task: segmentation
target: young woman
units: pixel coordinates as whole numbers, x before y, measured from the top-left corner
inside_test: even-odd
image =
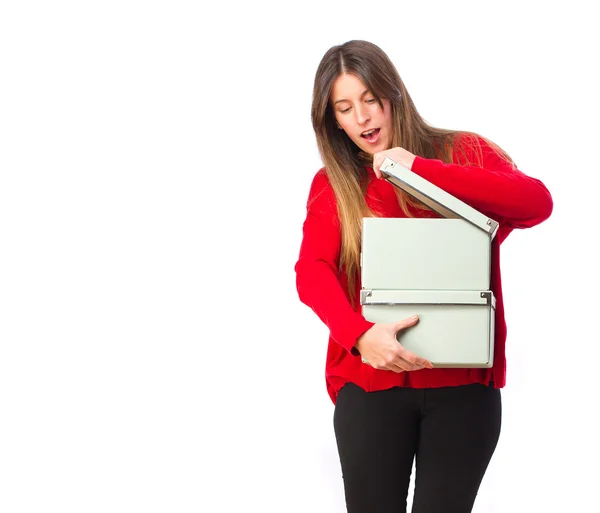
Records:
[[[500,389],[505,385],[505,346],[506,334],[499,265],[499,246],[513,229],[532,227],[550,216],[553,206],[551,195],[541,181],[523,174],[500,147],[478,134],[433,128],[421,118],[393,63],[379,47],[367,41],[354,40],[327,50],[318,67],[314,83],[312,121],[324,167],[315,174],[309,194],[299,257],[295,267],[299,297],[331,330],[326,360],[326,385],[334,407],[334,426],[343,477],[348,513],[394,513],[405,512],[412,465],[417,458],[412,513],[470,513],[481,482],[499,438],[501,419]],[[394,324],[371,323],[362,316],[359,302],[361,225],[363,217],[437,217],[430,210],[382,178],[379,168],[387,156],[500,223],[492,245],[491,288],[496,298],[494,368],[434,368],[429,361],[406,350],[396,339],[396,333],[417,323],[417,318],[400,319]]]

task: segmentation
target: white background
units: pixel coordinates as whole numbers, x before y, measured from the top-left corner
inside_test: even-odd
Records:
[[[378,44],[393,59],[422,116],[434,126],[478,131],[507,150],[522,171],[543,181],[554,196],[553,217],[535,228],[513,233],[501,247],[508,337],[508,383],[503,392],[504,415],[501,439],[477,499],[475,512],[597,511],[597,443],[598,271],[596,198],[598,181],[598,36],[590,2],[402,2],[317,2],[313,5],[257,2],[3,1],[0,14],[0,511],[5,512],[231,512],[235,511],[343,513],[343,490],[332,425],[333,406],[325,390],[324,369],[327,329],[296,296],[294,272],[310,180],[321,165],[310,122],[312,83],[319,60],[331,45],[362,38]]]

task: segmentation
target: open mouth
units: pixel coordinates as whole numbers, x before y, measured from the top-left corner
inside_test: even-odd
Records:
[[[375,129],[373,129],[363,132],[360,137],[372,143],[376,141],[379,137],[380,131],[379,127]]]

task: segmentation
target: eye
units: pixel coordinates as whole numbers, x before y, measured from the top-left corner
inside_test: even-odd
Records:
[[[376,101],[376,99],[370,99],[365,101],[368,103],[375,103]]]
[[[351,109],[351,107],[348,107],[348,108],[340,110],[341,113],[346,113],[350,111]]]

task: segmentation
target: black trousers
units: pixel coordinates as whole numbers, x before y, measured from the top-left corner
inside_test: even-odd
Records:
[[[428,389],[395,388],[369,393],[349,382],[340,390],[334,410],[334,427],[343,476],[347,513],[405,513],[411,473],[414,460],[416,471],[412,513],[471,513],[480,484],[499,439],[501,420],[501,401],[500,390],[480,384]]]

